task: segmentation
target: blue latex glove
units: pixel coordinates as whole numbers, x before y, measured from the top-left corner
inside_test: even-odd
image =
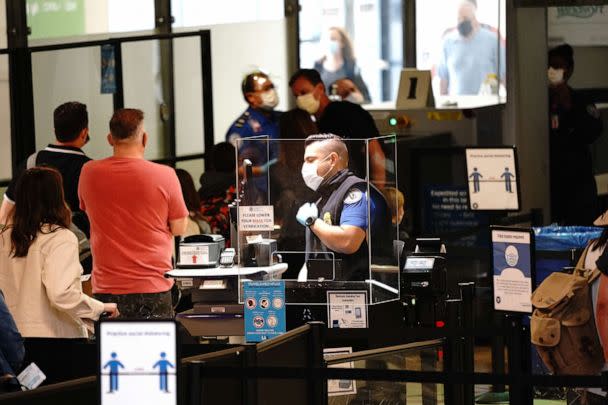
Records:
[[[315,203],[304,203],[299,209],[297,213],[296,218],[299,223],[304,226],[307,218],[312,217],[317,220],[318,216],[318,209]]]
[[[268,161],[262,165],[259,166],[262,173],[267,173],[270,167],[279,161],[275,158]]]

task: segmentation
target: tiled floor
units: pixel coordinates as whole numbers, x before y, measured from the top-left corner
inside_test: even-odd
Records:
[[[356,381],[357,395],[338,396],[330,397],[329,405],[381,405],[403,404],[408,405],[423,405],[423,391],[425,399],[435,397],[437,401],[429,402],[439,405],[444,405],[443,385],[428,385],[423,388],[421,384],[407,383],[372,382]],[[355,367],[377,368],[373,365],[380,364],[382,368],[397,369],[420,370],[420,360],[415,356],[408,356],[406,360],[397,356],[386,358],[379,361],[367,362],[356,362]],[[475,354],[475,372],[491,372],[491,354],[490,347],[476,347]],[[567,401],[538,399],[533,402],[537,405],[565,405]],[[476,385],[475,390],[475,397],[488,392],[492,387],[485,385]],[[442,366],[438,364],[437,371]],[[406,367],[399,366],[405,363]]]

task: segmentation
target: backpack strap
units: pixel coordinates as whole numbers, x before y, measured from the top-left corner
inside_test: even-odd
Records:
[[[593,242],[594,241],[590,241],[585,247],[580,257],[575,266],[576,269],[585,269],[585,261],[589,250]]]
[[[585,261],[588,253],[592,245],[595,240],[592,240],[587,244],[580,257],[575,267],[575,273],[587,279],[587,283],[590,284],[598,278],[601,274],[600,270],[596,267],[592,269],[585,269]]]

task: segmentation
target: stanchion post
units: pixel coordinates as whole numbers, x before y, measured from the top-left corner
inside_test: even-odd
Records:
[[[323,351],[324,343],[324,336],[325,324],[321,322],[310,322],[307,324],[311,327],[309,348],[312,355],[308,363],[308,376],[309,398],[312,399],[311,404],[318,405],[324,405],[328,403],[327,381],[322,374],[313,372],[315,369],[320,370],[324,365]]]
[[[462,351],[462,337],[454,336],[447,336],[444,352],[444,371],[462,371],[463,358]],[[461,318],[460,314],[462,301],[459,299],[450,299],[446,301],[446,326],[448,330],[452,328],[459,328],[461,325]],[[445,384],[444,389],[445,405],[459,405],[464,404],[462,385],[456,384]]]
[[[469,331],[474,329],[475,325],[474,318],[474,307],[473,303],[475,295],[475,282],[458,283],[460,289],[462,302],[462,327]],[[474,371],[474,352],[475,336],[463,336],[463,371],[473,373]],[[466,384],[463,386],[464,402],[466,404],[474,404],[474,396],[475,389],[474,384]]]
[[[202,400],[201,391],[201,375],[200,371],[201,367],[201,363],[197,361],[187,363],[187,376],[188,386],[182,390],[185,396],[189,398],[188,405],[200,405]]]
[[[509,385],[509,403],[512,405],[532,405],[532,388],[528,382],[524,381],[522,375],[529,374],[530,366],[530,343],[529,328],[522,326],[522,322],[521,315],[508,315],[508,322],[510,333],[508,336],[508,372],[511,382]]]
[[[499,334],[496,334],[491,337],[492,345],[491,349],[492,353],[492,372],[494,375],[499,374],[505,374],[505,340],[503,335]],[[499,311],[494,311],[493,320],[494,326],[501,330],[504,328],[505,320],[504,313]],[[494,384],[492,391],[496,393],[500,393],[505,392],[505,384]]]
[[[258,381],[257,377],[249,377],[243,374],[242,378],[243,396],[243,405],[255,405],[257,402],[257,391]],[[253,343],[250,345],[246,345],[243,353],[242,368],[252,368],[257,366],[256,347]],[[200,402],[197,404],[200,405]]]

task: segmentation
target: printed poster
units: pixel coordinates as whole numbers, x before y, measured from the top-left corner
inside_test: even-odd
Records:
[[[285,302],[285,283],[283,279],[276,281],[248,281],[244,283],[244,310],[245,336],[247,342],[259,342],[285,333],[286,329]]]
[[[531,297],[532,291],[532,262],[531,253],[532,239],[531,232],[526,230],[512,231],[492,229],[493,265],[494,309],[503,311],[531,313],[532,309]]]
[[[467,177],[469,197],[469,209],[474,210],[502,210],[515,211],[519,210],[518,185],[519,178],[516,172],[515,148],[467,148],[466,153]]]

